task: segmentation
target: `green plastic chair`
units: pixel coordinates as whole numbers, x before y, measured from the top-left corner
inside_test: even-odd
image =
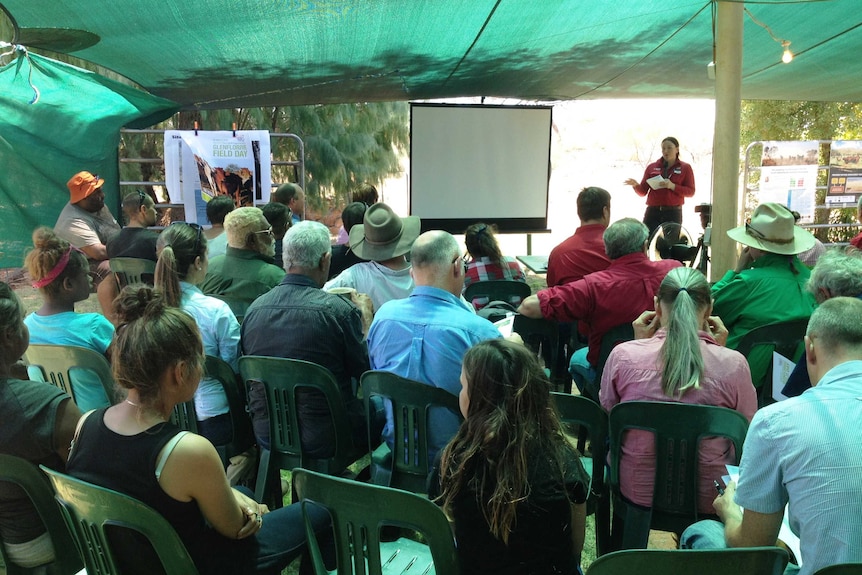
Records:
[[[432,405],[448,409],[461,417],[458,397],[443,389],[431,386],[384,371],[367,371],[360,380],[370,422],[372,409],[368,403],[372,396],[381,396],[391,401],[395,428],[394,445],[404,445],[405,449],[398,449],[395,457],[385,442],[372,452],[372,482],[378,484],[423,494],[427,492],[427,479],[430,471],[428,463],[428,413]],[[375,445],[381,438],[371,437],[369,432],[369,446]],[[389,471],[376,474],[376,469]]]
[[[550,374],[550,378],[556,389],[571,390],[571,379],[565,366],[560,361],[561,349],[559,339],[559,324],[551,320],[540,318],[530,318],[517,313],[513,320],[513,331],[521,336],[525,344],[541,357]]]
[[[623,574],[654,575],[730,575],[782,575],[788,560],[786,551],[777,547],[752,547],[744,548],[705,550],[626,550],[614,552],[598,558],[588,568],[587,575],[618,575]]]
[[[623,549],[646,548],[650,528],[679,533],[700,518],[698,511],[699,475],[699,443],[704,437],[725,437],[733,443],[735,460],[727,463],[738,463],[749,424],[744,416],[735,410],[720,407],[669,402],[636,401],[617,404],[609,414],[610,460],[610,486],[614,499],[615,521],[612,531],[613,547]],[[623,433],[631,428],[653,432],[655,439],[656,461],[652,508],[644,509],[625,500],[620,491],[620,475],[626,471],[620,469]],[[620,526],[617,518],[624,520]]]
[[[631,322],[615,325],[603,335],[598,359],[595,368],[596,376],[594,387],[587,386],[585,391],[587,396],[597,402],[599,401],[599,393],[604,367],[611,352],[618,344],[634,339],[634,332]]]
[[[231,418],[232,438],[230,442],[224,445],[216,446],[222,459],[226,463],[232,457],[244,452],[255,443],[251,421],[247,408],[247,399],[243,388],[236,375],[228,363],[216,356],[207,355],[205,367],[206,375],[216,380],[221,384],[227,398]]]
[[[193,400],[176,404],[172,411],[170,419],[171,423],[183,430],[198,434],[197,418]]]
[[[156,265],[155,261],[147,259],[126,257],[116,257],[109,260],[110,269],[113,272],[120,289],[128,285],[132,285],[142,283],[152,286],[154,282],[154,274]]]
[[[239,361],[240,374],[246,388],[252,382],[260,382],[264,386],[270,425],[270,450],[261,449],[255,493],[255,499],[267,503],[272,509],[282,506],[280,475],[279,469],[307,468],[330,474],[341,474],[350,465],[367,454],[355,446],[347,413],[337,382],[329,369],[307,361],[260,356],[242,356]],[[310,458],[303,452],[300,437],[296,398],[296,392],[301,389],[313,389],[324,395],[329,407],[335,432],[334,454],[330,458],[320,459]]]
[[[809,319],[805,318],[784,322],[772,323],[752,330],[742,338],[737,346],[736,350],[747,358],[754,349],[765,346],[791,360],[796,361],[800,357]],[[759,407],[773,403],[772,392],[772,376],[773,362],[771,354],[764,382],[757,390]]]
[[[68,394],[77,403],[73,380],[70,376],[70,371],[79,369],[88,370],[97,375],[103,387],[106,397],[111,404],[115,403],[119,397],[110,366],[105,356],[90,349],[75,346],[44,344],[30,344],[24,355],[25,360],[32,368],[38,368],[41,372],[42,380],[58,387]]]
[[[120,528],[137,532],[148,540],[164,569],[165,575],[196,575],[197,570],[183,543],[167,520],[150,507],[127,495],[82,481],[41,466],[42,470],[48,474],[67,525],[81,550],[88,575],[122,575],[118,552],[113,549],[111,542],[112,531]],[[152,556],[143,546],[140,552]]]
[[[322,575],[329,573],[324,566],[317,540],[306,512],[309,504],[325,507],[331,515],[335,539],[337,569],[331,573],[342,575],[373,575],[410,573],[423,574],[459,575],[459,568],[452,531],[443,511],[424,497],[400,490],[332,477],[299,468],[294,473],[293,479],[296,490],[302,502],[309,547],[315,574]],[[401,537],[394,542],[380,542],[380,530],[385,525],[396,526],[420,533],[425,544]]]
[[[554,402],[561,421],[568,426],[576,426],[579,430],[586,429],[586,436],[590,441],[591,457],[581,457],[581,461],[591,478],[587,508],[587,514],[595,514],[595,530],[597,555],[602,555],[611,551],[611,520],[610,493],[606,476],[606,468],[609,426],[607,413],[596,403],[586,397],[554,392],[550,395]]]
[[[516,307],[527,297],[531,296],[531,288],[527,283],[513,280],[487,280],[473,283],[466,287],[463,294],[465,299],[472,304],[477,299],[487,299],[484,304],[494,301],[503,301],[511,304]]]
[[[828,566],[820,569],[813,574],[815,575],[862,575],[862,563],[845,563]]]
[[[84,566],[74,541],[65,523],[54,499],[54,495],[47,477],[39,471],[35,465],[23,459],[10,455],[0,454],[0,482],[8,482],[19,485],[33,504],[49,535],[54,548],[55,561],[47,566],[47,574],[52,575],[68,575],[78,573]],[[3,560],[7,575],[27,575],[34,572],[34,569],[24,568],[12,563],[6,554],[2,539],[0,539],[0,556]]]

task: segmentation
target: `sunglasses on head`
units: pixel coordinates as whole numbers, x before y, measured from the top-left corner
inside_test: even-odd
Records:
[[[201,240],[203,232],[203,228],[199,224],[191,222],[179,221],[174,221],[170,223],[169,227],[178,224],[182,224],[187,225],[193,229],[197,231],[196,237],[192,253],[197,254],[199,249],[201,245]]]

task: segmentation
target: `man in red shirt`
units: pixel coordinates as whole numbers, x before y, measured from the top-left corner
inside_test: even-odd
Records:
[[[580,321],[588,328],[589,346],[576,351],[571,360],[570,368],[578,388],[598,395],[595,385],[595,370],[604,334],[615,326],[634,321],[643,311],[654,308],[653,299],[661,282],[669,270],[681,265],[677,260],[650,261],[646,255],[648,231],[644,224],[632,218],[625,218],[614,223],[605,230],[603,237],[606,252],[611,262],[607,269],[590,274],[579,280],[559,286],[547,288],[525,299],[518,310],[523,315],[534,318],[546,318],[562,322]]]
[[[610,194],[604,189],[597,187],[586,187],[577,196],[577,211],[581,224],[574,234],[553,249],[548,259],[547,276],[547,285],[551,287],[578,280],[588,274],[606,269],[611,263],[606,254],[602,236],[610,221]]]

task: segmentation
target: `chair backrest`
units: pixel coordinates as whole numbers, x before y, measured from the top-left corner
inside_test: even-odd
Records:
[[[247,400],[244,389],[229,364],[217,356],[206,355],[206,375],[216,380],[221,384],[227,398],[231,419],[232,437],[231,442],[223,446],[216,446],[223,452],[223,459],[228,459],[245,451],[255,443],[251,422],[247,408]]]
[[[171,423],[183,430],[198,434],[197,418],[193,399],[186,402],[178,403],[173,408],[170,419]]]
[[[756,328],[743,336],[736,349],[748,359],[750,353],[756,348],[765,346],[791,360],[796,360],[806,332],[808,323],[808,318],[774,323]],[[769,363],[766,380],[758,390],[758,399],[759,405],[772,403],[772,364],[771,353]]]
[[[111,531],[120,528],[137,532],[149,542],[162,565],[166,575],[195,575],[197,570],[184,545],[170,524],[159,513],[136,499],[109,489],[91,484],[49,469],[41,467],[49,476],[66,522],[82,553],[88,575],[121,575],[120,552],[113,549]]]
[[[78,403],[70,371],[80,369],[87,370],[94,373],[98,376],[109,402],[113,404],[118,399],[118,394],[109,363],[104,355],[87,348],[75,346],[44,344],[30,344],[24,355],[25,359],[29,365],[41,369],[43,380],[60,388],[68,394]]]
[[[598,391],[600,387],[603,370],[609,356],[614,347],[623,342],[634,339],[634,332],[631,322],[621,324],[617,325],[608,330],[603,336],[598,359],[595,367],[596,375],[594,390],[590,390],[590,395],[595,394],[594,400],[598,401]]]
[[[552,381],[559,386],[564,378],[570,379],[566,370],[559,360],[560,356],[559,333],[559,324],[551,320],[540,318],[530,318],[516,313],[513,322],[513,331],[521,336],[525,344],[542,358],[546,367],[550,372]]]
[[[862,575],[862,563],[845,563],[828,566],[820,569],[813,574],[815,575]]]
[[[761,547],[707,550],[680,550],[642,549],[618,551],[604,555],[596,559],[587,570],[587,575],[616,575],[626,573],[637,573],[641,575],[694,574],[703,575],[782,575],[788,560],[787,552],[777,547]]]
[[[735,410],[720,407],[669,402],[636,401],[616,404],[609,415],[610,457],[610,484],[615,497],[620,495],[620,461],[622,450],[622,439],[625,431],[634,429],[645,430],[654,433],[656,457],[652,515],[652,525],[669,521],[672,525],[687,524],[698,519],[699,465],[699,442],[706,437],[721,437],[729,439],[733,445],[736,464],[741,457],[743,444],[747,431],[748,423],[744,416]]]
[[[452,531],[443,511],[426,498],[405,491],[327,476],[306,470],[295,470],[293,477],[294,484],[302,503],[304,515],[309,505],[315,504],[326,508],[331,515],[334,532],[339,575],[358,574],[379,575],[387,571],[387,562],[396,562],[395,558],[388,556],[381,558],[380,530],[383,525],[393,525],[420,532],[429,551],[420,550],[419,554],[433,557],[433,572],[418,557],[413,566],[417,573],[436,573],[450,575],[458,575],[459,569]],[[306,515],[306,529],[315,570],[318,575],[327,573],[322,562],[316,538]],[[405,557],[397,559],[403,564]]]
[[[301,467],[337,474],[354,461],[356,451],[353,441],[347,411],[336,380],[329,370],[315,363],[299,360],[259,356],[243,356],[238,360],[241,377],[246,387],[252,382],[260,382],[264,386],[269,417],[271,454],[285,470]],[[311,459],[304,454],[301,445],[296,398],[296,392],[301,389],[310,389],[321,393],[327,401],[335,431],[334,456],[323,460]]]
[[[156,262],[148,259],[124,257],[116,257],[109,260],[110,269],[114,273],[120,289],[128,285],[143,283],[152,286],[154,282],[154,275]]]
[[[601,406],[586,397],[554,392],[551,395],[559,414],[561,422],[566,424],[586,427],[590,443],[590,450],[593,463],[590,490],[592,494],[601,494],[605,487],[605,467],[604,463],[607,459],[609,426],[608,416]]]
[[[227,303],[239,323],[241,323],[250,305],[250,302],[243,300],[227,296],[215,294],[207,294],[213,297],[223,301]]]
[[[50,537],[54,550],[55,560],[47,568],[49,575],[72,575],[82,570],[83,564],[74,541],[63,519],[47,477],[33,464],[23,459],[9,455],[0,454],[0,482],[8,482],[18,485],[31,501]],[[7,575],[24,575],[30,573],[30,569],[23,568],[11,562],[6,554],[2,539],[0,539],[0,555],[3,559]]]
[[[448,409],[461,417],[458,397],[443,389],[431,386],[384,371],[368,371],[361,377],[361,386],[366,403],[367,411],[370,415],[369,398],[378,395],[391,400],[394,419],[394,446],[405,446],[393,450],[391,458],[391,478],[388,486],[418,493],[425,493],[429,471],[428,458],[429,407],[436,406]],[[369,437],[369,445],[375,445],[380,438]]]
[[[494,301],[503,301],[511,304],[516,307],[520,304],[522,300],[531,295],[531,288],[527,283],[513,280],[487,280],[473,283],[466,287],[464,291],[464,297],[467,301],[472,303],[475,299],[483,298],[487,298],[487,302]]]

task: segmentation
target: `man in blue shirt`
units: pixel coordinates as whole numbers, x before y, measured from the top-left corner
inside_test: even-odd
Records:
[[[419,236],[413,245],[411,252],[412,273],[416,287],[407,299],[392,300],[382,305],[375,316],[368,334],[368,347],[372,369],[389,371],[406,378],[444,389],[457,397],[460,392],[461,361],[466,351],[480,341],[500,337],[500,333],[491,322],[476,315],[460,297],[463,287],[465,267],[457,242],[451,234],[441,231],[429,231]],[[430,412],[429,461],[448,442],[458,429],[459,416],[440,407]],[[383,436],[391,448],[394,434],[391,406],[387,406],[387,420]]]

